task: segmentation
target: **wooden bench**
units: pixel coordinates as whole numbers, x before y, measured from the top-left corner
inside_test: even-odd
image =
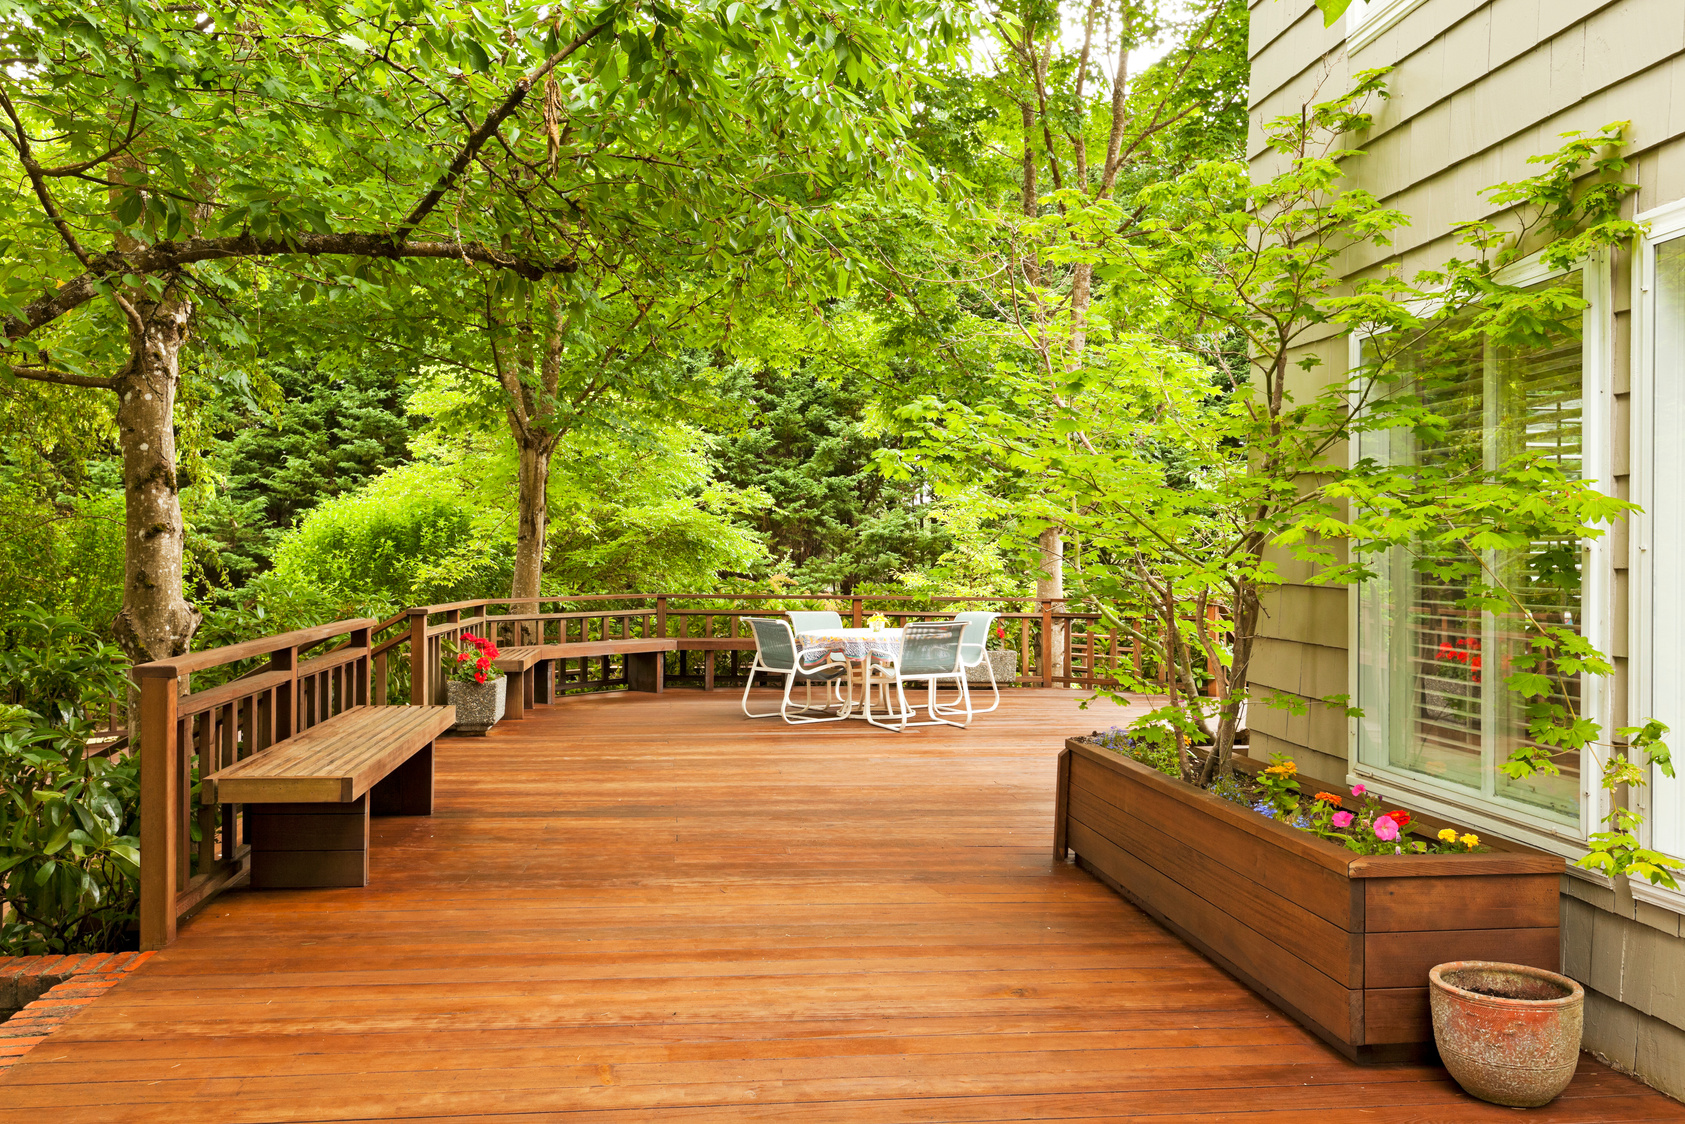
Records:
[[[624,656],[629,690],[662,694],[664,687],[664,654],[678,649],[678,640],[670,638],[631,638],[627,639],[522,646],[502,649],[500,658],[493,663],[496,668],[519,678],[519,684],[512,683],[507,693],[506,718],[515,720],[524,719],[526,708],[554,702],[554,662],[567,659],[604,657],[617,655]]]
[[[724,651],[739,651],[752,652],[756,650],[756,642],[753,636],[745,637],[683,637],[678,640],[679,649],[683,651],[699,651],[703,653],[703,691],[714,691],[717,653]]]
[[[433,802],[433,741],[455,723],[454,706],[367,706],[354,707],[202,779],[202,804],[243,804],[251,848],[251,885],[256,888],[355,887],[368,885],[369,815],[431,815]]]

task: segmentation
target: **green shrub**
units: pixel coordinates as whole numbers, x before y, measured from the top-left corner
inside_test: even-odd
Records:
[[[29,605],[0,622],[7,644],[0,656],[0,687],[8,701],[0,704],[0,897],[8,909],[0,930],[0,954],[17,955],[110,951],[122,947],[126,928],[136,915],[139,879],[139,761],[132,757],[114,761],[88,753],[89,712],[126,695],[127,685],[121,654],[76,621]]]

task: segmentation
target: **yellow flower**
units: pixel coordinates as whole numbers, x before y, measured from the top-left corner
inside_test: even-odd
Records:
[[[1297,773],[1297,767],[1295,762],[1288,761],[1277,765],[1272,765],[1262,771],[1268,774],[1283,776],[1291,776]]]
[[[1451,828],[1443,828],[1437,834],[1437,838],[1444,843],[1451,843],[1457,841],[1457,832]]]
[[[1459,841],[1471,850],[1480,844],[1480,840],[1478,836],[1469,832],[1459,837]]]

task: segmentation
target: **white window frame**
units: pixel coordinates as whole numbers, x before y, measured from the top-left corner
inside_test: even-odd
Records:
[[[1352,0],[1344,15],[1348,55],[1375,40],[1426,0]]]
[[[1646,226],[1646,233],[1637,240],[1632,257],[1631,424],[1630,498],[1642,509],[1630,517],[1629,550],[1629,721],[1637,722],[1652,715],[1655,695],[1654,656],[1661,631],[1655,627],[1655,577],[1651,547],[1654,526],[1651,511],[1656,491],[1656,358],[1654,342],[1656,319],[1656,256],[1659,245],[1685,237],[1685,199],[1637,215],[1635,221]],[[1635,809],[1646,818],[1641,837],[1646,846],[1656,846],[1655,825],[1661,804],[1682,804],[1684,777],[1668,778],[1653,770],[1649,787],[1638,790]],[[1685,914],[1685,892],[1668,890],[1641,880],[1629,882],[1635,899]],[[1682,732],[1676,726],[1667,739],[1671,749],[1685,744],[1678,741]],[[1676,759],[1676,769],[1685,770],[1684,751]]]
[[[1362,783],[1382,797],[1473,828],[1573,859],[1586,854],[1585,841],[1607,811],[1600,783],[1604,754],[1598,746],[1582,750],[1579,827],[1575,828],[1532,813],[1521,803],[1488,798],[1417,774],[1358,762],[1359,718],[1348,719],[1348,784]],[[1612,268],[1608,253],[1600,253],[1569,270],[1551,269],[1536,254],[1499,271],[1496,279],[1506,285],[1533,286],[1578,270],[1582,275],[1582,295],[1587,302],[1582,325],[1582,469],[1588,482],[1606,492],[1613,488],[1613,381]],[[1613,644],[1614,602],[1612,559],[1607,534],[1582,545],[1582,634],[1606,654]],[[1586,676],[1582,697],[1585,716],[1607,728],[1611,715],[1612,677]],[[1359,681],[1360,585],[1348,587],[1348,681],[1355,697]],[[1360,368],[1365,336],[1350,335],[1350,370]],[[1349,465],[1357,463],[1359,442],[1348,441]],[[1570,866],[1569,871],[1603,882],[1599,877]]]

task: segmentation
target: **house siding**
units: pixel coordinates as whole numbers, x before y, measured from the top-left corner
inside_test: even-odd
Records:
[[[1354,247],[1343,266],[1353,276],[1396,262],[1407,272],[1435,267],[1458,251],[1451,224],[1475,218],[1507,221],[1479,195],[1483,187],[1533,174],[1527,158],[1559,148],[1559,134],[1628,120],[1630,179],[1639,185],[1629,216],[1685,197],[1685,4],[1677,0],[1428,0],[1348,57],[1343,19],[1327,29],[1311,0],[1252,0],[1249,160],[1256,180],[1277,171],[1280,159],[1265,145],[1265,122],[1338,95],[1356,70],[1393,67],[1372,129],[1351,141],[1367,155],[1349,163],[1351,181],[1412,218],[1388,248]],[[1678,914],[1575,876],[1563,878],[1563,968],[1588,988],[1585,1046],[1673,1096],[1685,1099],[1685,923]],[[1275,559],[1288,583],[1269,598],[1253,674],[1256,685],[1297,701],[1292,710],[1252,704],[1250,754],[1285,753],[1314,776],[1343,777],[1349,760],[1349,727],[1341,712],[1316,700],[1349,692],[1348,592],[1306,584],[1303,570],[1284,557]],[[1631,496],[1631,260],[1623,253],[1612,262],[1612,490],[1624,498]],[[1613,619],[1612,726],[1627,723],[1628,531],[1621,525],[1610,536]],[[1327,337],[1306,346],[1323,361],[1319,371],[1330,376],[1346,370],[1347,340]]]

